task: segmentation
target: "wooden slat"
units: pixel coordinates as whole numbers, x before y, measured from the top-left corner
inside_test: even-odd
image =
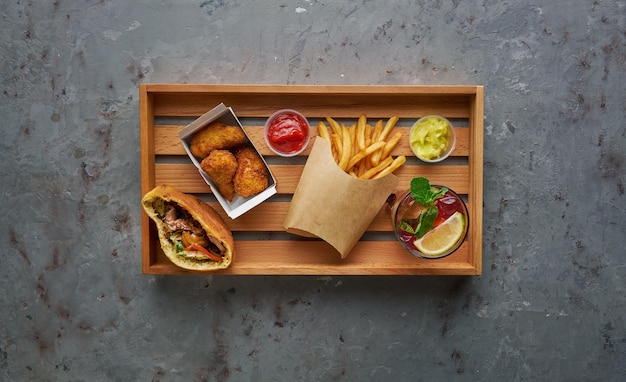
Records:
[[[261,204],[237,219],[230,219],[220,206],[218,202],[208,202],[222,217],[229,227],[234,232],[284,232],[284,228],[283,224],[287,214],[289,206],[289,202],[273,202],[269,201]],[[390,216],[390,212],[385,205],[373,220],[367,230],[367,232],[393,232]],[[468,209],[471,208],[471,203],[467,203]],[[258,224],[259,220],[263,222],[263,225]]]
[[[424,165],[422,166],[404,166],[394,172],[399,179],[398,189],[408,189],[412,178],[419,176],[424,176],[430,179],[431,183],[445,185],[460,194],[467,194],[469,185],[469,174],[466,166],[443,165],[437,166]],[[204,181],[193,164],[155,164],[155,184],[169,184],[187,193],[210,193],[210,188]],[[292,194],[297,187],[304,165],[269,165],[271,171],[277,180],[277,193],[282,194]]]
[[[341,260],[330,245],[321,241],[299,240],[263,241],[237,241],[235,245],[236,256],[233,264],[226,270],[215,272],[216,274],[281,275],[379,275],[383,274],[400,275],[430,274],[439,275],[475,275],[475,269],[468,263],[469,253],[469,245],[466,241],[456,252],[446,258],[446,261],[416,258],[405,251],[397,241],[377,241],[359,242],[347,258]],[[188,271],[177,267],[170,262],[159,248],[152,266],[153,274],[169,274],[174,273],[197,274],[202,272]]]
[[[154,132],[154,118],[153,99],[154,95],[145,91],[145,87],[140,87],[140,153],[141,179],[141,194],[143,195],[150,191],[155,185],[155,173],[154,169],[155,159]],[[142,273],[151,273],[151,265],[150,260],[154,258],[154,253],[161,248],[150,239],[153,235],[154,226],[147,215],[148,214],[142,213],[141,223],[142,229]]]
[[[162,94],[168,97],[175,95],[185,94],[206,96],[210,93],[225,96],[234,94],[242,97],[269,94],[290,96],[294,94],[306,94],[310,96],[322,96],[326,98],[334,96],[340,96],[348,101],[351,97],[368,96],[380,97],[397,96],[422,96],[427,98],[437,95],[452,97],[460,95],[472,97],[476,95],[478,86],[468,85],[422,85],[418,86],[408,85],[293,85],[236,84],[140,84],[144,92],[158,94]]]
[[[161,124],[162,117],[190,118],[199,116],[221,102],[231,107],[242,120],[247,133],[261,153],[268,158],[272,172],[277,180],[279,194],[234,220],[230,219],[216,202],[209,202],[225,219],[237,238],[236,243],[237,257],[229,269],[218,273],[226,274],[363,275],[476,275],[482,273],[482,185],[484,89],[480,86],[338,86],[141,84],[140,89],[141,169],[142,193],[149,191],[157,184],[168,183],[188,193],[206,196],[210,191],[187,156],[178,138],[178,132],[185,126]],[[289,196],[295,191],[310,148],[298,158],[276,159],[265,143],[260,122],[279,108],[295,108],[309,117],[322,119],[327,116],[356,120],[360,114],[366,114],[369,119],[386,119],[393,115],[412,120],[427,114],[439,114],[454,119],[461,119],[467,127],[457,126],[457,146],[452,158],[437,164],[424,164],[414,158],[408,144],[408,129],[407,124],[396,127],[405,134],[392,155],[407,155],[410,160],[394,173],[400,178],[397,191],[405,190],[414,176],[426,176],[434,183],[443,184],[467,196],[470,219],[469,233],[463,246],[451,256],[436,260],[417,259],[406,252],[393,238],[389,213],[384,206],[371,223],[364,237],[344,260],[326,243],[285,233],[282,225],[289,207]],[[142,271],[147,274],[178,274],[193,273],[175,266],[164,256],[156,239],[156,228],[146,215],[142,213]],[[254,122],[246,125],[246,118]]]
[[[468,233],[469,239],[472,244],[471,256],[470,261],[475,268],[477,274],[482,274],[482,245],[483,193],[483,153],[484,137],[483,133],[484,127],[484,89],[481,85],[476,88],[476,96],[471,98],[470,112],[470,123],[472,128],[470,138],[471,156],[469,157],[470,189],[472,206],[468,211],[470,215],[475,223],[472,228]]]
[[[177,133],[184,128],[184,126],[172,125],[156,125],[154,130],[155,152],[156,155],[187,155]],[[245,131],[261,154],[265,156],[271,156],[275,155],[266,144],[263,133],[263,126],[244,126]],[[469,128],[455,128],[457,140],[452,156],[459,157],[464,157],[468,156],[469,150]],[[404,135],[392,153],[393,156],[402,155],[409,156],[413,155],[409,143],[409,128],[399,128],[393,130],[389,137],[399,131]],[[312,127],[311,132],[312,138],[317,136],[317,127]],[[308,156],[312,145],[309,145],[308,149],[303,152],[301,156]]]
[[[430,114],[438,114],[456,118],[468,118],[470,113],[467,107],[467,100],[475,91],[475,87],[467,86],[427,86],[423,87],[407,86],[298,86],[260,85],[239,87],[230,85],[204,85],[167,84],[163,85],[147,85],[146,90],[155,93],[154,104],[154,116],[198,116],[220,103],[233,107],[237,115],[242,116],[268,117],[279,108],[293,108],[309,116],[317,116],[354,117],[355,108],[373,118],[395,116],[403,117],[412,117]]]

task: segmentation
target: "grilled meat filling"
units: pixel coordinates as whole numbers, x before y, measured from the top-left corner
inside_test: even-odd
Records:
[[[197,221],[185,210],[179,207],[176,203],[168,202],[158,199],[154,206],[159,216],[166,225],[169,231],[167,234],[170,240],[174,241],[178,250],[178,255],[197,260],[199,261],[214,260],[198,251],[186,250],[191,246],[200,246],[212,254],[222,257],[227,249],[215,238],[206,235],[205,231]]]

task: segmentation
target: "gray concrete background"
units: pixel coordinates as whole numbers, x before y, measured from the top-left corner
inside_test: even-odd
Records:
[[[626,377],[625,233],[626,5],[624,1],[313,1],[120,1],[13,1],[0,4],[1,193],[3,202],[0,235],[0,381],[623,381]],[[483,275],[479,277],[170,277],[141,275],[138,83],[400,84],[485,84],[484,233]]]

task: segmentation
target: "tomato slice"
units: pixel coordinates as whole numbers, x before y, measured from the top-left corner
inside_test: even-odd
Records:
[[[194,243],[192,243],[187,248],[186,246],[185,251],[197,251],[201,252],[212,260],[217,261],[222,261],[222,258],[219,256],[210,252],[205,248],[198,244]]]

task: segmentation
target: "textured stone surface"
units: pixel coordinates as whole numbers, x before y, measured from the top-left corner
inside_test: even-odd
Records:
[[[0,4],[1,193],[3,201],[0,230],[0,380],[98,381],[409,380],[528,381],[542,380],[619,381],[626,379],[626,292],[624,247],[626,132],[626,3],[622,1],[385,1],[216,1],[14,1]],[[170,277],[141,275],[138,83],[196,83],[361,84],[485,84],[484,273],[479,277]]]

